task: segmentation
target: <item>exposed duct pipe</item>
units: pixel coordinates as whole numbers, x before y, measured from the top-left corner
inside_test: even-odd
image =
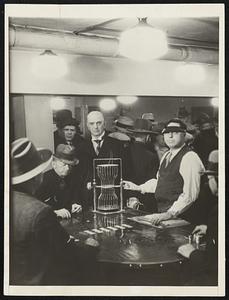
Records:
[[[77,54],[110,57],[118,57],[118,48],[119,44],[118,39],[101,37],[96,36],[76,35],[70,33],[54,32],[42,30],[31,30],[21,27],[10,27],[9,43],[10,47],[55,50],[69,52]],[[160,59],[179,61],[194,62],[212,64],[218,64],[219,59],[217,50],[210,49],[191,46],[173,46],[171,44],[167,54]]]

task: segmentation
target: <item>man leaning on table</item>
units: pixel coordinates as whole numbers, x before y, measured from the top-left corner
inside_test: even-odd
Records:
[[[168,121],[162,132],[165,142],[169,148],[169,149],[162,157],[157,175],[157,179],[151,179],[144,183],[145,184],[137,185],[128,181],[124,181],[124,189],[136,190],[142,193],[155,193],[155,197],[158,203],[160,213],[148,215],[148,217],[152,224],[157,224],[161,222],[178,216],[187,220],[190,221],[197,211],[190,208],[197,199],[200,192],[201,174],[204,170],[204,167],[198,155],[187,146],[185,145],[186,125],[180,120],[175,118]]]

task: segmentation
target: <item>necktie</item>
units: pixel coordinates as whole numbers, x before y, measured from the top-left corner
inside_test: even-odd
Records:
[[[97,143],[95,151],[98,156],[99,154],[100,148],[101,140],[95,140],[93,141]]]
[[[166,168],[169,164],[171,160],[172,153],[170,151],[166,157],[166,162],[165,166]]]

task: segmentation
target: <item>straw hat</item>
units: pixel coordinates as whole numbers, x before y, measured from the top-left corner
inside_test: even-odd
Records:
[[[162,134],[172,132],[182,132],[186,133],[187,128],[186,124],[179,119],[178,118],[174,118],[174,119],[169,120],[166,125],[162,131]]]

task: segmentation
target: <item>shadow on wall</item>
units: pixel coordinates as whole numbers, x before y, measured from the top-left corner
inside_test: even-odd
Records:
[[[80,56],[78,57],[73,59],[69,65],[69,72],[67,76],[67,79],[71,81],[76,81],[80,83],[87,84],[98,84],[106,82],[112,81],[114,77],[114,71],[112,65],[106,62],[99,58],[87,56]]]

